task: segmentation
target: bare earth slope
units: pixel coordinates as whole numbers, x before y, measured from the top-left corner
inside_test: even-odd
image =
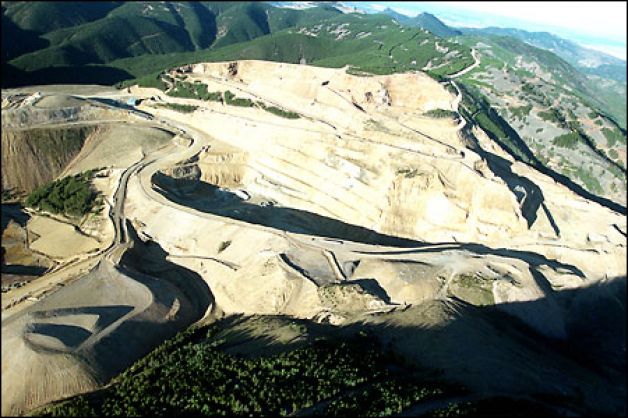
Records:
[[[608,386],[626,389],[620,378],[622,342],[609,336],[622,333],[621,323],[607,320],[626,308],[613,292],[596,291],[626,283],[626,217],[580,197],[524,164],[513,162],[483,131],[456,118],[436,119],[425,112],[436,109],[455,110],[460,100],[422,73],[359,77],[334,69],[255,61],[196,64],[170,73],[191,83],[205,83],[210,92],[227,92],[252,101],[252,106],[236,106],[225,101],[173,98],[156,89],[133,88],[130,94],[145,99],[137,109],[155,117],[150,123],[178,133],[166,146],[129,157],[129,166],[120,172],[119,185],[111,199],[116,236],[109,250],[89,259],[97,265],[89,274],[25,309],[3,313],[3,377],[16,378],[18,383],[3,390],[2,411],[19,412],[72,393],[93,389],[121,370],[173,332],[210,314],[282,314],[333,325],[371,324],[385,335],[398,337],[398,348],[418,363],[432,364],[478,391],[582,396],[584,404],[611,414],[623,408],[621,395],[597,389]],[[552,369],[545,374],[542,352],[547,340],[573,348],[587,365],[601,360],[607,369],[574,369],[573,358],[553,350]],[[525,327],[526,338],[509,332],[483,352],[480,344],[502,327]],[[89,309],[115,306],[128,309],[105,326]],[[468,368],[458,350],[465,334],[474,340],[468,355],[475,364]],[[73,387],[48,383],[64,369],[76,379]],[[301,115],[296,120],[282,117],[262,109],[272,106]],[[534,370],[521,382],[516,377],[521,368],[503,366],[519,362]],[[166,108],[163,103],[197,105],[191,114]],[[97,161],[104,147],[85,151],[80,162]],[[585,336],[597,329],[606,343],[603,350]],[[595,305],[610,308],[587,322],[588,307]],[[39,312],[60,312],[51,327]],[[128,316],[133,312],[142,318],[142,333],[134,334],[140,322]],[[18,378],[23,363],[31,371]],[[112,333],[103,341],[98,336],[106,329]],[[52,359],[50,349],[66,353]],[[451,333],[429,332],[447,328]]]
[[[6,383],[2,390],[2,414],[13,415],[62,397],[95,389],[126,368],[137,358],[149,352],[152,347],[203,316],[210,301],[208,291],[188,293],[180,289],[176,283],[167,279],[157,279],[146,274],[120,266],[116,267],[107,259],[103,259],[92,271],[63,290],[48,297],[41,302],[3,321],[2,360],[3,379]],[[172,274],[184,275],[183,268],[174,269],[156,255],[148,256],[156,250],[149,250],[138,259],[134,251],[129,252],[122,264],[148,263],[155,272],[170,270]]]

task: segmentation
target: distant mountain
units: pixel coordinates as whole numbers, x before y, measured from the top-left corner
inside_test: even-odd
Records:
[[[394,19],[399,23],[405,26],[411,26],[412,24],[413,18],[402,14],[397,12],[389,7],[379,13],[381,13],[387,15],[393,18]]]
[[[403,26],[412,27],[418,27],[426,30],[440,37],[449,37],[459,35],[462,33],[461,32],[446,25],[436,17],[429,13],[422,13],[413,18],[399,13],[390,8],[387,8],[380,13],[382,13],[392,17]]]
[[[529,32],[524,30],[508,28],[489,27],[480,29],[470,28],[460,28],[460,31],[465,34],[475,34],[509,36],[516,38],[534,46],[548,50],[559,56],[585,74],[596,75],[605,78],[626,82],[626,62],[610,55],[598,51],[583,47],[571,41],[559,37],[547,32]]]
[[[51,67],[70,67],[91,64],[106,64],[114,60],[152,54],[162,54],[213,49],[250,40],[300,24],[306,24],[342,15],[341,11],[331,6],[315,7],[305,10],[280,9],[262,2],[148,2],[2,2],[2,59],[3,65],[9,62],[13,67],[29,72]]]
[[[267,2],[275,7],[288,9],[301,10],[317,7],[332,7],[344,13],[353,13],[366,14],[366,11],[354,6],[348,5],[342,2],[330,1],[276,1],[272,2]]]
[[[441,21],[433,15],[429,13],[421,13],[414,18],[415,25],[419,27],[429,31],[438,36],[443,37],[447,37],[459,35],[461,34],[461,32],[448,26]]]
[[[339,67],[351,64],[353,69],[380,73],[387,73],[430,68],[429,72],[436,77],[454,73],[474,62],[469,49],[414,28],[399,30],[399,23],[387,15],[354,13],[340,2],[326,2],[299,5],[283,4],[279,7],[263,2],[147,2],[96,3],[92,11],[88,3],[53,4],[2,2],[3,87],[38,84],[101,82],[110,84],[134,78],[151,77],[165,69],[191,62],[239,59],[260,59],[297,63],[303,61],[323,66]],[[38,26],[46,12],[64,18]],[[440,47],[451,52],[446,58]]]

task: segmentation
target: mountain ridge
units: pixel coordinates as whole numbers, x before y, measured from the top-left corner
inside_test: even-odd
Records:
[[[494,27],[479,28],[458,28],[463,34],[486,34],[508,36],[514,37],[534,46],[551,51],[573,65],[581,71],[587,74],[601,76],[626,83],[626,61],[615,57],[600,51],[584,47],[574,42],[555,35],[549,32],[532,32],[519,29]]]
[[[450,27],[443,23],[442,21],[432,14],[425,12],[421,13],[414,17],[410,17],[397,12],[389,7],[380,12],[381,13],[391,16],[404,26],[417,27],[427,30],[440,37],[447,37],[459,35],[462,33],[458,30]]]

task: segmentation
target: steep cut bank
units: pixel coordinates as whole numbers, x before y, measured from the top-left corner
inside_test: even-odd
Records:
[[[66,127],[35,128],[23,130],[2,129],[1,137],[2,165],[2,186],[3,190],[10,189],[24,193],[29,193],[36,188],[55,179],[66,167],[80,151],[88,137],[96,131],[95,126],[64,126]]]
[[[88,98],[60,93],[53,91],[28,93],[24,91],[2,92],[2,189],[24,194],[29,193],[36,188],[61,176],[103,167],[124,168],[168,142],[172,137],[171,133],[145,124],[145,119],[137,120],[138,124],[131,125],[123,123],[132,118],[130,109],[124,106],[124,99],[113,100],[109,98]]]

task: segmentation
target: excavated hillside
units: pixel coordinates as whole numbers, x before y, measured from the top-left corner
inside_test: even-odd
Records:
[[[56,178],[80,151],[88,137],[96,132],[95,126],[70,126],[55,128],[37,128],[20,130],[2,129],[1,137],[2,145],[2,189],[12,189],[25,193],[29,193],[38,187]]]
[[[345,70],[255,61],[198,64],[171,70],[168,91],[135,87],[129,92],[142,100],[136,111],[151,115],[152,129],[167,127],[177,136],[123,157],[117,146],[84,146],[67,172],[117,158],[112,177],[116,186],[107,194],[116,235],[110,249],[88,261],[95,263],[89,273],[38,302],[3,315],[3,377],[18,383],[3,388],[2,412],[22,412],[55,399],[96,388],[174,332],[198,320],[234,314],[286,315],[323,324],[372,329],[416,364],[434,364],[448,377],[481,393],[568,398],[603,414],[625,413],[625,326],[625,316],[626,216],[585,199],[528,166],[514,161],[482,131],[455,113],[461,98],[422,73],[361,77],[347,74]],[[206,88],[216,100],[176,97],[184,82]]]
[[[301,119],[289,120],[259,110],[183,99],[177,101],[201,105],[192,115],[155,109],[159,113],[208,133],[217,141],[204,149],[191,160],[180,162],[179,185],[187,181],[188,198],[178,195],[178,202],[208,212],[225,215],[210,187],[190,189],[197,180],[215,187],[240,188],[255,200],[240,203],[241,213],[227,215],[250,222],[297,232],[317,233],[326,223],[320,220],[337,221],[362,228],[363,238],[347,235],[339,224],[334,224],[335,237],[361,241],[373,232],[385,235],[435,243],[470,243],[532,251],[571,264],[579,264],[590,257],[602,260],[582,266],[597,277],[622,275],[626,262],[615,256],[614,249],[625,249],[626,217],[584,199],[527,166],[514,161],[489,140],[482,131],[451,119],[435,119],[424,116],[424,112],[433,109],[451,109],[456,106],[456,99],[437,82],[421,74],[403,74],[373,77],[356,77],[339,70],[251,61],[239,62],[236,72],[229,63],[199,64],[192,68],[189,81],[207,83],[209,91],[230,89],[238,96],[300,113]],[[284,216],[299,218],[298,227],[289,228]],[[382,102],[372,101],[371,97],[386,97]]]
[[[128,120],[127,112],[104,106],[98,102],[75,96],[51,93],[44,95],[37,92],[31,94],[19,93],[3,97],[1,144],[2,150],[2,189],[26,194],[63,174],[74,173],[84,170],[109,166],[126,167],[143,154],[165,144],[173,135],[143,126],[128,126],[114,122]],[[135,141],[127,141],[132,136]]]

